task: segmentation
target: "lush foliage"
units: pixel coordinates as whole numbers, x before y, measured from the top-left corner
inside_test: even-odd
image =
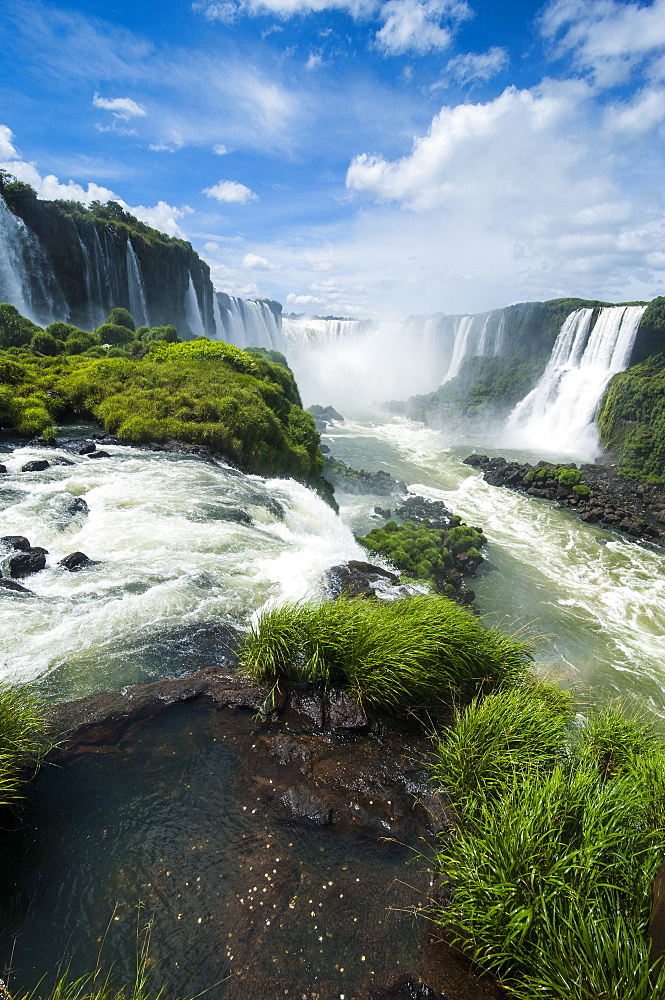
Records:
[[[286,368],[252,356],[231,345],[205,340],[171,343],[162,335],[167,328],[158,328],[156,337],[139,342],[127,327],[106,323],[96,332],[96,344],[82,350],[85,338],[95,337],[78,331],[65,341],[50,340],[63,345],[64,351],[56,356],[37,356],[29,350],[0,354],[0,426],[52,440],[58,420],[97,419],[109,431],[132,443],[174,440],[210,446],[249,470],[306,477],[319,476],[322,465],[318,433],[310,416],[303,411],[293,376]],[[130,350],[117,347],[103,348],[97,341],[113,342],[116,335]]]
[[[308,681],[322,686],[341,685],[349,689],[361,703],[399,711],[423,708],[459,697],[468,698],[483,689],[519,679],[526,673],[532,642],[486,627],[477,617],[444,597],[418,596],[392,602],[342,598],[319,605],[306,602],[281,606],[264,612],[241,644],[240,659],[245,671],[255,683],[285,679]]]
[[[46,752],[47,746],[43,738],[44,723],[41,711],[37,703],[26,689],[3,688],[0,692],[0,808],[12,804],[20,799],[22,786],[27,774],[36,767]]]
[[[449,904],[434,908],[434,916],[481,966],[493,972],[520,1000],[597,1000],[600,996],[627,1000],[652,1000],[665,997],[665,969],[654,970],[647,936],[653,880],[665,851],[665,745],[645,724],[608,709],[574,727],[571,700],[550,684],[528,683],[479,698],[457,712],[454,728],[438,743],[433,766],[434,777],[453,799],[460,827],[442,840],[435,860],[449,887]]]
[[[642,478],[654,482],[665,482],[665,356],[658,356],[612,377],[601,403],[598,420],[602,445],[617,457],[620,472],[625,476]]]
[[[574,492],[579,493],[578,487],[580,486],[582,479],[582,472],[575,467],[563,466],[556,466],[545,463],[537,468],[529,471],[524,478],[525,483],[548,485],[557,484],[572,487]]]
[[[414,578],[442,585],[445,579],[445,573],[453,564],[453,554],[468,552],[470,556],[480,559],[479,548],[487,541],[480,529],[458,524],[447,530],[437,529],[426,525],[416,526],[409,521],[400,526],[392,519],[382,528],[374,529],[360,540],[365,547],[386,557],[395,566]]]

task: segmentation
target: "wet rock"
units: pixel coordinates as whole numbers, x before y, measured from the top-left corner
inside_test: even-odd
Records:
[[[304,785],[296,787],[287,789],[281,797],[282,803],[289,809],[294,817],[307,819],[321,826],[331,825],[333,810],[314,794]]]
[[[423,525],[442,530],[446,530],[454,523],[459,523],[460,519],[455,517],[442,501],[434,501],[415,494],[409,496],[395,511],[395,515],[403,521],[409,521],[416,525]]]
[[[76,464],[70,460],[63,457],[57,457],[51,461],[51,466],[73,466]]]
[[[343,594],[353,597],[371,597],[376,596],[378,590],[385,591],[389,586],[399,584],[400,577],[382,568],[366,562],[355,560],[351,560],[346,563],[331,567],[325,575],[328,594],[332,599]]]
[[[302,741],[292,736],[281,733],[274,738],[270,750],[271,755],[277,759],[280,764],[291,764],[299,761],[304,763],[309,760],[311,756],[311,752]]]
[[[0,474],[7,473],[7,469],[5,465],[4,464],[0,464]]]
[[[357,470],[330,456],[326,456],[324,460],[324,476],[337,487],[345,492],[354,494],[371,493],[382,495],[405,494],[407,490],[406,483],[395,480],[386,470],[380,470],[374,473],[366,471],[363,469]]]
[[[78,514],[87,515],[89,514],[89,507],[86,501],[81,497],[74,497],[69,504],[68,502],[67,512],[73,516]]]
[[[369,723],[366,713],[360,704],[346,691],[339,689],[332,689],[327,692],[325,703],[325,725],[331,729],[360,729],[366,727]]]
[[[464,458],[463,463],[473,467],[484,467],[488,465],[490,461],[488,456],[474,453],[465,459]]]
[[[375,505],[374,509],[374,513],[383,518],[387,520],[391,517],[391,510],[388,508],[383,509]]]
[[[329,454],[331,449],[326,445],[324,444],[320,444],[319,448],[322,454]]]
[[[97,450],[88,454],[88,458],[93,459],[106,458],[110,458],[111,456],[109,453],[103,450]]]
[[[40,547],[35,547],[25,551],[21,551],[14,555],[9,556],[5,563],[5,567],[12,578],[21,578],[43,570],[46,565],[46,558],[47,550]]]
[[[343,416],[331,406],[323,406],[315,404],[306,409],[314,419],[315,425],[320,432],[324,432],[329,423],[340,422],[344,422]]]
[[[89,455],[95,452],[97,447],[93,441],[82,446],[78,451],[78,455]]]
[[[235,523],[250,525],[253,524],[251,514],[240,508],[224,508],[219,514],[220,519],[223,520]]]
[[[24,551],[29,551],[31,547],[27,537],[18,535],[8,535],[0,538],[0,544],[12,549]]]
[[[40,472],[49,468],[50,464],[48,460],[42,459],[44,460],[36,460],[30,461],[23,465],[21,469],[22,472]]]
[[[301,716],[309,718],[316,728],[321,728],[323,724],[324,714],[323,700],[320,694],[306,687],[300,688],[295,687],[288,693],[288,706],[292,711]]]
[[[35,596],[33,592],[12,580],[4,578],[0,578],[0,591],[6,591],[24,595],[25,596]]]
[[[84,553],[80,551],[76,551],[66,556],[58,562],[58,565],[72,572],[98,564],[97,561],[91,559]]]
[[[372,1000],[447,1000],[447,995],[431,988],[424,983],[415,981],[408,976],[400,979],[391,987],[374,991],[370,994]]]

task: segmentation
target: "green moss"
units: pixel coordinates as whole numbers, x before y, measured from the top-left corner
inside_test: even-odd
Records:
[[[125,440],[139,442],[179,440],[211,447],[248,470],[279,475],[292,475],[305,479],[319,476],[322,468],[318,434],[311,416],[303,411],[292,374],[283,367],[249,355],[234,346],[205,340],[174,344],[152,340],[144,357],[131,357],[132,344],[143,349],[141,341],[126,342],[124,338],[134,336],[128,329],[106,324],[100,331],[122,331],[123,347],[89,348],[84,354],[18,358],[0,354],[0,420],[4,428],[13,428],[22,434],[53,437],[56,423],[63,420],[95,419]],[[90,356],[99,350],[105,357]]]
[[[665,356],[657,356],[614,376],[610,382],[601,402],[598,421],[602,445],[617,459],[620,473],[628,477],[642,478],[654,482],[665,482]]]

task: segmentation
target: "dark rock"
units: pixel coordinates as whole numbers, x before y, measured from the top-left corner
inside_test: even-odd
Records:
[[[89,507],[86,501],[81,497],[74,497],[67,507],[67,512],[74,516],[78,514],[89,515]]]
[[[463,463],[473,467],[484,467],[488,465],[490,461],[488,456],[474,453],[463,460]]]
[[[10,576],[14,578],[21,578],[43,570],[46,564],[46,550],[39,547],[35,547],[8,557],[5,565]]]
[[[38,472],[43,471],[49,468],[50,464],[48,460],[42,459],[44,460],[34,460],[29,462],[22,466],[21,471],[24,472]]]
[[[405,975],[389,988],[373,991],[370,995],[373,1000],[447,1000],[447,995],[433,989],[428,986]]]
[[[78,455],[89,455],[95,452],[97,447],[95,443],[91,442],[82,446],[78,451]]]
[[[0,474],[7,473],[7,469],[5,465],[4,464],[0,464]]]
[[[317,729],[323,726],[324,713],[323,700],[320,694],[308,688],[299,689],[294,687],[288,694],[288,705],[291,710],[299,715],[309,718]]]
[[[220,519],[235,523],[252,525],[252,516],[247,512],[239,508],[224,508],[220,513]]]
[[[76,551],[66,556],[58,562],[58,565],[63,567],[68,570],[73,572],[93,565],[97,565],[98,562],[89,558],[86,554],[80,551]]]
[[[388,585],[397,585],[400,581],[400,577],[384,569],[366,562],[351,560],[346,563],[331,567],[325,574],[328,593],[332,599],[343,593],[349,596],[357,597],[376,596],[377,589],[385,590]]]
[[[326,695],[325,708],[325,725],[331,729],[360,729],[366,727],[369,723],[365,711],[352,695],[341,689],[330,689]]]
[[[454,516],[442,501],[430,500],[419,495],[412,494],[399,506],[395,510],[395,515],[403,521],[409,521],[416,525],[423,525],[442,530],[446,530],[453,524]]]
[[[288,807],[293,815],[298,818],[306,818],[321,826],[329,825],[332,821],[332,809],[328,806],[305,786],[301,785],[296,787],[287,789],[280,799],[284,805]]]
[[[348,493],[373,493],[381,495],[405,494],[407,490],[406,483],[395,480],[386,470],[380,470],[374,473],[363,470],[357,470],[330,456],[326,456],[324,460],[324,474],[335,486]]]
[[[322,454],[329,454],[331,449],[326,445],[321,443],[319,447]]]
[[[463,605],[471,604],[475,599],[475,592],[471,589],[467,588],[463,588],[458,590],[455,596],[456,601]]]
[[[33,592],[12,580],[0,578],[0,590],[7,591],[28,596],[35,596]]]
[[[270,751],[272,756],[276,758],[280,764],[291,764],[298,761],[305,762],[311,758],[311,752],[303,741],[293,736],[283,733],[279,733],[272,742]]]
[[[382,517],[387,520],[391,517],[391,510],[387,508],[383,509],[375,505],[374,509],[374,513]]]
[[[8,535],[0,538],[0,543],[12,549],[24,551],[29,551],[31,547],[29,541],[25,536],[15,535]]]
[[[92,459],[103,458],[110,458],[111,456],[109,453],[103,450],[98,450],[88,454],[88,458]]]
[[[73,466],[76,464],[70,460],[63,457],[58,457],[53,459],[51,463],[52,466]]]

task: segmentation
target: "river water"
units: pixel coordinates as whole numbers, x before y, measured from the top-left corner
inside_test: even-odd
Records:
[[[110,445],[110,458],[93,459],[62,450],[19,447],[2,456],[9,470],[0,483],[0,535],[21,534],[49,550],[47,569],[22,581],[37,595],[30,598],[1,593],[0,670],[11,681],[38,680],[47,697],[59,700],[165,676],[181,675],[214,661],[219,624],[245,625],[266,602],[324,596],[323,573],[329,565],[365,554],[353,537],[383,523],[372,508],[390,506],[390,497],[338,493],[340,518],[314,493],[292,480],[266,480],[191,456]],[[658,716],[665,715],[665,582],[662,550],[638,545],[619,535],[580,522],[575,515],[552,504],[489,485],[461,461],[474,446],[447,444],[442,433],[408,420],[369,413],[331,426],[325,439],[335,456],[356,468],[388,471],[422,496],[443,500],[468,523],[482,527],[488,538],[485,562],[473,583],[480,612],[508,627],[524,624],[541,636],[538,664],[564,682],[574,684],[581,698],[620,697]],[[59,559],[76,549],[83,551],[98,564],[74,574],[58,566]],[[20,472],[22,465],[36,457],[74,462],[37,473]],[[70,512],[76,497],[84,498],[89,513]],[[535,460],[539,456],[507,451],[505,457]]]

